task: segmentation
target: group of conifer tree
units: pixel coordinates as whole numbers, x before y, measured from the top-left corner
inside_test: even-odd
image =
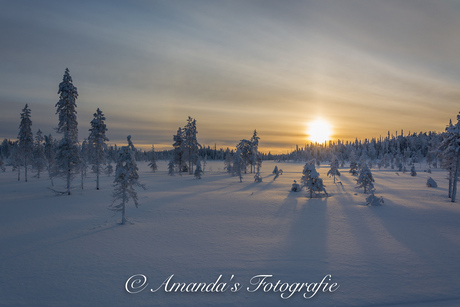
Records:
[[[262,182],[262,177],[260,171],[262,164],[263,159],[261,154],[258,149],[260,137],[258,135],[255,129],[253,135],[249,140],[245,139],[241,140],[236,146],[235,151],[231,151],[227,148],[224,162],[226,171],[233,176],[237,176],[242,183],[244,173],[245,175],[249,166],[250,173],[255,173],[254,178],[254,182]]]
[[[70,71],[66,69],[58,90],[59,100],[55,105],[58,118],[58,124],[55,131],[62,136],[60,140],[53,139],[52,135],[44,136],[39,128],[34,139],[32,131],[32,121],[31,110],[27,104],[21,109],[19,131],[17,141],[12,144],[12,151],[10,155],[10,162],[18,173],[18,180],[20,180],[21,169],[24,169],[24,179],[27,183],[29,166],[36,170],[38,179],[45,169],[54,187],[53,177],[59,176],[65,179],[65,194],[71,195],[71,183],[77,174],[85,175],[88,164],[93,164],[93,169],[96,174],[96,188],[99,189],[99,178],[102,166],[105,162],[107,145],[105,117],[101,110],[97,109],[91,124],[90,132],[87,140],[80,144],[78,140],[77,104],[78,92],[70,75]]]
[[[10,161],[18,173],[18,180],[20,180],[21,168],[24,168],[24,179],[27,183],[28,175],[28,169],[30,165],[36,169],[38,178],[43,170],[47,170],[52,185],[54,186],[53,177],[58,176],[65,179],[65,191],[52,190],[57,193],[71,195],[71,183],[77,174],[81,174],[81,186],[83,190],[83,178],[85,177],[88,164],[92,164],[92,169],[96,176],[96,189],[99,190],[99,179],[107,158],[107,143],[108,139],[106,135],[107,128],[105,122],[106,118],[101,110],[97,109],[92,120],[88,138],[81,145],[78,140],[77,104],[78,92],[70,75],[70,70],[66,69],[58,90],[59,100],[56,104],[56,113],[59,119],[56,131],[63,137],[58,141],[51,136],[43,136],[39,129],[34,140],[32,130],[31,111],[27,103],[22,111],[19,129],[18,140],[12,144],[13,148],[10,157]],[[137,195],[133,187],[138,186],[144,187],[139,182],[138,170],[135,157],[136,151],[129,135],[128,139],[128,145],[120,148],[117,153],[113,195],[114,199],[110,209],[122,213],[122,224],[126,222],[125,213],[125,205],[131,198],[138,207]],[[110,175],[113,171],[110,163],[104,170]]]

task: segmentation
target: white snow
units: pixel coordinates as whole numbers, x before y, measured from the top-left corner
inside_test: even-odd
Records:
[[[29,177],[29,182],[17,182],[17,174],[8,167],[6,173],[0,173],[0,306],[285,306],[460,306],[460,204],[450,202],[447,196],[446,171],[434,170],[429,174],[418,168],[416,177],[400,173],[398,177],[394,170],[372,169],[377,197],[383,196],[385,203],[378,207],[367,207],[362,190],[356,189],[355,177],[348,173],[348,167],[342,168],[341,184],[326,176],[329,165],[317,168],[330,196],[309,200],[306,191],[290,192],[293,180],[299,181],[304,163],[275,163],[285,172],[276,181],[272,181],[274,162],[263,161],[261,172],[264,181],[255,184],[252,174],[245,174],[242,181],[225,173],[223,161],[208,161],[206,171],[200,181],[189,175],[168,177],[166,161],[158,161],[158,172],[152,173],[146,163],[139,163],[140,181],[146,185],[147,190],[138,189],[140,207],[136,209],[131,201],[127,206],[128,225],[118,225],[121,216],[107,209],[112,200],[112,177],[101,176],[100,191],[95,190],[95,174],[89,173],[84,190],[78,190],[79,182],[74,180],[73,195],[55,196],[45,175],[40,179]],[[310,300],[305,300],[300,292],[285,300],[278,293],[257,291],[253,293],[246,291],[252,276],[270,273],[273,282],[319,282],[328,273],[340,287],[333,293],[319,293]],[[148,292],[150,288],[156,288],[173,273],[175,282],[213,282],[222,274],[222,280],[242,283],[243,288],[235,293],[182,293]],[[125,289],[126,280],[135,273],[148,276],[149,287],[138,294],[128,294]],[[440,186],[435,189],[426,187],[426,180],[431,176]],[[64,182],[57,179],[55,188],[64,190]]]

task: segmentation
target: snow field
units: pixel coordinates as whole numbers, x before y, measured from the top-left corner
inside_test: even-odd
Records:
[[[460,205],[450,202],[447,195],[446,171],[436,170],[429,174],[418,168],[416,177],[385,169],[372,169],[375,181],[376,196],[384,196],[385,204],[380,207],[365,207],[365,195],[355,187],[355,178],[348,173],[348,168],[340,168],[342,185],[327,176],[328,164],[317,168],[329,194],[328,198],[309,199],[306,192],[289,192],[293,179],[299,182],[304,163],[277,163],[264,160],[261,171],[264,182],[254,183],[253,174],[245,174],[242,183],[225,173],[223,161],[208,161],[204,175],[200,181],[186,174],[172,177],[167,175],[167,161],[158,161],[159,172],[151,173],[145,163],[139,163],[141,183],[146,184],[147,190],[138,189],[140,206],[137,210],[131,201],[127,207],[128,225],[118,225],[122,215],[106,210],[111,201],[113,177],[101,176],[101,190],[96,191],[95,174],[88,173],[84,190],[79,190],[79,176],[73,182],[73,195],[55,196],[45,175],[39,179],[29,177],[29,182],[17,182],[15,172],[0,173],[0,273],[0,306],[217,306],[306,306],[433,305],[458,306],[460,289]],[[164,291],[130,294],[124,289],[126,280],[135,273],[147,275],[149,288],[156,288],[173,273],[175,282],[214,282],[221,274],[223,281],[241,282],[243,289],[235,293],[168,293]],[[319,282],[328,273],[340,287],[335,293],[319,292],[310,300],[305,300],[300,292],[285,300],[278,293],[258,291],[251,293],[246,290],[252,277],[261,274],[272,274],[271,282]],[[275,164],[285,172],[274,182],[272,172]],[[426,188],[427,177],[432,177],[438,184],[438,188]],[[64,181],[57,180],[57,189],[63,189]]]

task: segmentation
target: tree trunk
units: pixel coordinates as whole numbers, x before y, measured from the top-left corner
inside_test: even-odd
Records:
[[[81,172],[81,189],[84,189],[84,168],[82,165]]]
[[[96,171],[97,177],[97,185],[96,189],[99,190],[99,182],[100,168],[99,151],[99,147],[97,147],[96,150],[96,158],[97,158],[96,162],[97,172]]]
[[[25,174],[25,182],[27,182],[27,158],[24,159]]]
[[[454,176],[453,181],[452,196],[451,201],[454,202],[455,202],[457,189],[457,184],[459,172],[460,164],[460,151],[459,149],[457,156],[456,167]]]
[[[125,215],[125,210],[126,196],[126,192],[124,189],[123,193],[123,197],[122,210],[122,219],[121,224],[124,225],[126,220]]]
[[[97,152],[97,185],[96,189],[99,190],[99,177],[100,173],[99,156],[99,152]]]
[[[71,177],[71,173],[70,162],[68,162],[67,177],[67,194],[70,195],[71,195],[70,188]]]
[[[47,166],[49,176],[51,183],[52,186],[54,186],[54,183],[52,178],[51,169],[50,165]]]
[[[453,170],[451,170],[453,169],[449,170],[449,180],[448,197],[451,198],[452,198],[452,191],[453,183],[452,185],[453,181]]]

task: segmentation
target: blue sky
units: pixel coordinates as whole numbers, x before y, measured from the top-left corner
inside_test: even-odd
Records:
[[[55,134],[52,128],[56,126],[55,104],[58,99],[57,90],[65,69],[69,68],[79,95],[77,102],[80,140],[87,137],[92,115],[98,107],[106,114],[110,143],[123,143],[129,133],[137,146],[168,148],[178,127],[185,125],[188,115],[197,120],[199,140],[202,144],[233,147],[241,138],[250,138],[254,129],[260,133],[262,149],[282,152],[306,143],[308,123],[321,116],[333,125],[333,139],[371,138],[386,135],[387,131],[442,131],[450,118],[454,119],[460,107],[460,1],[348,1],[175,1],[20,1],[2,1],[0,15],[0,108],[0,137],[15,139],[18,133],[19,115],[26,102],[32,110],[33,129]]]

